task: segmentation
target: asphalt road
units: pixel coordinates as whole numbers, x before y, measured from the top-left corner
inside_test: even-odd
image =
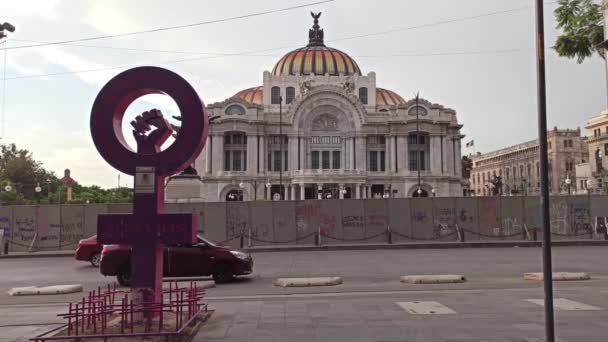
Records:
[[[208,291],[210,304],[217,310],[205,331],[201,331],[201,340],[234,341],[270,341],[281,335],[283,340],[340,340],[485,341],[539,341],[543,334],[542,307],[525,300],[543,298],[542,283],[522,280],[523,272],[541,272],[541,250],[537,248],[490,248],[480,249],[392,250],[279,252],[254,254],[254,274],[233,283],[220,285]],[[10,287],[80,283],[88,290],[115,280],[101,276],[90,264],[67,258],[0,259],[0,341],[14,341],[16,337],[49,327],[30,325],[61,322],[53,315],[64,309],[64,303],[81,298],[83,294],[55,296],[11,297],[4,294]],[[592,277],[591,281],[555,283],[557,297],[597,306],[599,310],[557,312],[564,341],[597,341],[603,340],[608,323],[608,247],[554,247],[554,271],[587,271]],[[345,284],[339,286],[310,288],[277,288],[271,284],[277,277],[309,277],[314,276],[342,276]],[[399,283],[399,276],[407,274],[447,274],[465,274],[468,283],[448,285],[407,285]],[[438,301],[457,313],[442,317],[416,316],[405,312],[396,302]],[[21,328],[16,324],[26,324],[31,326]]]

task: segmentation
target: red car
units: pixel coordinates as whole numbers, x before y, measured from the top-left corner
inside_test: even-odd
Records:
[[[101,254],[103,246],[97,242],[96,235],[79,241],[78,246],[75,253],[75,260],[89,261],[94,267],[99,267],[101,258]]]
[[[250,255],[227,247],[218,246],[211,242],[198,236],[196,244],[190,245],[165,246],[163,261],[163,276],[168,277],[180,277],[207,276],[211,275],[216,283],[224,283],[230,281],[235,275],[246,275],[252,273],[253,261]],[[107,276],[116,276],[119,283],[124,286],[130,285],[131,269],[131,247],[123,245],[104,245],[101,255],[100,270],[101,274]]]

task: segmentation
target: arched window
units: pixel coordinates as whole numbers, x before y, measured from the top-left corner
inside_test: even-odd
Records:
[[[292,103],[295,98],[295,88],[293,87],[287,87],[286,90],[286,104]]]
[[[245,112],[244,108],[239,105],[233,104],[235,105],[230,105],[225,111],[226,114],[229,115],[244,115],[245,113]]]
[[[425,116],[428,114],[427,109],[421,106],[412,106],[414,107],[410,107],[408,111],[408,114],[414,116],[418,114],[420,116]]]
[[[368,104],[368,90],[366,87],[363,87],[359,88],[359,97],[360,101],[364,104]]]
[[[281,99],[280,88],[275,86],[271,88],[271,104],[279,104],[281,103]]]

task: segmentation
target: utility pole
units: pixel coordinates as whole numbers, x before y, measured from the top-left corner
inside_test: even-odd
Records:
[[[4,138],[4,131],[5,121],[4,117],[5,113],[5,107],[6,85],[6,75],[7,53],[7,44],[6,39],[2,42],[4,46],[3,67],[3,72],[2,97],[0,105],[1,114],[0,115],[0,122],[1,126],[0,131],[0,136]],[[14,32],[16,28],[11,24],[7,22],[0,24],[0,39],[4,38],[7,36],[4,31],[10,32]]]
[[[421,180],[420,167],[421,169],[420,158],[421,154],[419,148],[420,141],[419,120],[419,92],[417,92],[416,95],[415,99],[416,105],[416,151],[417,157],[416,155],[417,167],[417,176],[418,188],[416,191],[419,197],[422,194],[421,189]]]
[[[543,0],[536,0],[536,17],[537,81],[538,125],[540,156],[541,210],[541,218],[543,237],[542,249],[543,263],[544,288],[545,296],[544,300],[545,314],[545,328],[546,342],[555,342],[554,312],[553,301],[552,270],[551,239],[549,207],[548,160],[547,137],[546,108],[545,54],[544,48],[544,7]]]
[[[279,159],[281,163],[279,173],[279,180],[280,186],[279,190],[280,194],[280,199],[284,201],[284,194],[282,182],[282,174],[285,163],[283,151],[283,146],[282,125],[282,97],[280,94],[279,98],[280,102],[279,103],[279,129],[280,151],[280,157]]]

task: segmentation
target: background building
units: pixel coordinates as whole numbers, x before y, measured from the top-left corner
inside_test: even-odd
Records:
[[[589,181],[587,185],[589,189],[592,193],[605,193],[605,188],[608,184],[608,161],[606,157],[608,150],[608,111],[604,111],[600,115],[590,118],[586,125],[587,133],[588,152],[590,157],[590,161],[587,165],[588,169]],[[580,167],[584,167],[582,164]]]
[[[473,194],[479,196],[491,195],[493,186],[492,181],[494,176],[502,178],[502,194],[540,194],[540,168],[538,139],[531,141],[512,146],[485,154],[479,154],[472,156],[473,166],[471,173],[470,184]],[[560,130],[556,127],[548,133],[549,183],[550,192],[554,194],[576,192],[577,188],[576,179],[576,164],[588,161],[588,150],[585,138],[581,137],[580,129],[573,130],[569,129]]]
[[[207,201],[274,199],[282,194],[285,199],[368,198],[383,196],[405,197],[421,195],[454,196],[462,196],[460,126],[454,110],[420,99],[418,107],[415,100],[406,100],[396,93],[376,86],[376,74],[372,72],[364,75],[356,61],[347,54],[324,44],[324,35],[316,15],[313,27],[309,31],[309,45],[288,53],[275,64],[271,71],[263,72],[263,85],[240,91],[230,98],[207,106],[210,117],[218,116],[210,126],[207,145],[194,166],[203,183],[190,179],[173,179],[167,189],[167,200],[200,199]]]

